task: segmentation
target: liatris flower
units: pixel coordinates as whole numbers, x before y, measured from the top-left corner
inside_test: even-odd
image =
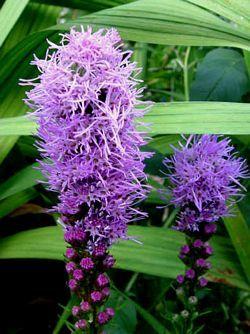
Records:
[[[60,45],[50,44],[44,60],[36,58],[32,63],[40,70],[40,76],[23,84],[35,86],[27,95],[26,103],[33,109],[39,126],[38,133],[39,141],[38,146],[43,159],[40,163],[43,174],[48,178],[48,189],[58,193],[59,203],[54,209],[61,214],[61,222],[65,229],[65,240],[69,245],[66,252],[66,269],[69,274],[69,288],[81,298],[81,304],[73,307],[72,314],[79,319],[76,323],[76,329],[87,329],[92,326],[98,334],[101,327],[114,316],[112,308],[97,312],[109,295],[109,279],[104,272],[114,265],[115,260],[108,252],[109,247],[119,238],[127,238],[127,223],[146,215],[133,207],[135,204],[145,198],[149,189],[143,182],[145,178],[143,160],[151,155],[138,149],[147,142],[136,129],[135,119],[143,116],[146,109],[136,108],[143,89],[136,89],[138,80],[135,78],[139,71],[134,63],[130,61],[131,53],[121,49],[122,44],[118,33],[115,29],[101,30],[93,33],[90,27],[85,32],[82,27],[81,31],[72,30],[68,33],[63,35]]]
[[[207,259],[212,255],[213,250],[208,241],[216,231],[217,228],[216,223],[219,218],[231,214],[230,209],[236,201],[240,200],[243,196],[242,191],[244,188],[240,183],[240,179],[248,176],[246,162],[241,158],[236,158],[233,146],[230,145],[230,139],[221,137],[214,135],[204,135],[200,136],[190,136],[186,141],[185,145],[180,144],[180,148],[175,148],[173,156],[169,159],[165,159],[164,163],[170,172],[169,176],[172,187],[172,203],[181,210],[175,228],[186,234],[187,244],[181,247],[179,257],[187,267],[185,274],[177,276],[177,283],[179,287],[185,287],[187,297],[191,298],[195,294],[195,290],[207,285],[207,280],[203,275],[211,268],[211,264]]]

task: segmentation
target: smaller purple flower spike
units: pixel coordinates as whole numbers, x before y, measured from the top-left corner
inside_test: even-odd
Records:
[[[210,245],[208,241],[216,232],[217,228],[217,222],[220,218],[231,214],[231,209],[235,202],[243,198],[243,192],[245,189],[241,184],[241,179],[248,177],[247,166],[245,160],[236,156],[233,146],[230,143],[230,139],[214,135],[193,135],[188,138],[184,144],[180,143],[180,147],[174,149],[174,155],[169,159],[165,159],[164,163],[167,167],[169,171],[169,177],[172,187],[172,197],[171,201],[180,211],[176,224],[174,228],[185,234],[186,238],[186,244],[180,248],[179,257],[186,266],[185,279],[183,275],[178,275],[176,279],[177,283],[176,295],[181,284],[185,295],[183,303],[187,305],[188,298],[194,297],[197,290],[206,286],[208,282],[204,276],[211,267],[211,262],[207,260],[213,253],[213,249]],[[191,307],[189,312],[194,312]]]
[[[214,135],[202,135],[200,136],[190,136],[184,145],[180,144],[180,148],[175,148],[173,157],[170,159],[165,159],[164,163],[170,172],[169,177],[172,184],[172,203],[178,207],[182,208],[176,228],[182,231],[198,231],[206,222],[205,229],[207,234],[215,233],[214,223],[221,217],[226,216],[230,213],[230,209],[236,200],[241,199],[244,188],[240,183],[240,179],[248,177],[246,161],[241,158],[236,158],[234,148],[230,143],[230,139]]]

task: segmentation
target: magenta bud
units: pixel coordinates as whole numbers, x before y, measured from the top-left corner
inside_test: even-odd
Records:
[[[199,284],[201,287],[205,287],[208,283],[207,279],[203,277],[202,276],[199,280]]]
[[[80,314],[81,311],[79,306],[73,306],[72,310],[72,314],[75,318],[76,317]]]
[[[212,223],[209,223],[205,225],[205,233],[208,234],[214,234],[216,232],[217,228],[217,227],[216,225]]]
[[[65,256],[69,259],[71,260],[77,257],[77,255],[76,251],[72,248],[67,248]]]
[[[76,280],[75,279],[71,279],[70,281],[69,279],[68,285],[70,289],[70,290],[75,291],[77,289],[78,285]]]
[[[185,274],[188,279],[194,279],[195,275],[195,271],[193,269],[189,269],[185,271],[187,272]]]
[[[104,267],[108,269],[113,267],[115,263],[115,260],[113,256],[112,255],[108,255],[104,260],[103,263]]]
[[[200,239],[196,239],[193,244],[194,249],[195,248],[199,248],[203,247],[203,243]]]
[[[187,245],[185,245],[181,247],[181,253],[186,255],[187,254],[190,252],[190,247]]]
[[[202,268],[206,268],[206,263],[205,259],[201,258],[200,258],[196,260],[196,266]]]
[[[70,274],[73,272],[76,267],[76,264],[73,262],[68,262],[66,265],[66,271]]]
[[[98,283],[96,284],[100,287],[104,287],[108,285],[109,284],[109,280],[107,276],[104,274],[99,274],[99,275],[96,282]]]
[[[104,298],[108,297],[110,294],[110,289],[107,287],[106,287],[102,289],[102,294]]]
[[[106,312],[110,319],[114,317],[115,313],[114,309],[112,308],[108,308],[107,307]]]
[[[107,250],[107,248],[103,245],[97,245],[94,250],[93,254],[95,257],[99,257],[104,256]]]
[[[74,269],[73,275],[74,279],[78,280],[76,281],[81,281],[84,277],[84,275],[81,269],[76,269],[75,271]]]
[[[177,282],[180,284],[182,284],[184,281],[184,276],[182,275],[178,275],[176,278]]]
[[[94,263],[91,258],[87,257],[85,258],[84,258],[80,261],[80,265],[83,269],[88,271],[93,269],[94,267]]]
[[[86,301],[82,301],[80,305],[81,310],[85,313],[90,311],[91,307],[90,303]]]
[[[103,297],[101,292],[97,291],[93,291],[90,296],[91,296],[91,300],[95,303],[97,303],[101,301]]]
[[[82,330],[87,328],[87,321],[84,319],[80,319],[82,320],[77,321],[75,325],[75,328],[78,329]]]
[[[110,319],[108,314],[105,312],[100,312],[99,314],[98,312],[97,319],[99,324],[102,325],[106,324],[109,320]]]

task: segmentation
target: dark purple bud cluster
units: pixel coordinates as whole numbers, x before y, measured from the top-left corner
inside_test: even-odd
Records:
[[[113,256],[108,254],[108,248],[103,244],[99,244],[93,249],[91,253],[87,250],[88,238],[88,233],[82,233],[80,229],[75,224],[73,228],[67,226],[65,233],[65,241],[69,243],[65,256],[67,260],[66,266],[66,270],[69,276],[68,285],[71,291],[78,295],[81,301],[79,305],[72,306],[72,314],[77,320],[75,324],[76,329],[87,331],[91,324],[96,326],[97,333],[101,332],[101,327],[109,322],[114,317],[114,310],[110,308],[106,308],[106,310],[98,311],[106,301],[110,294],[110,282],[106,272],[107,269],[112,268],[115,262]]]
[[[179,286],[185,284],[194,288],[195,286],[199,287],[203,287],[208,284],[206,278],[202,276],[211,268],[211,264],[207,259],[213,254],[213,250],[208,241],[208,235],[204,233],[202,237],[200,232],[197,239],[189,237],[188,244],[182,246],[180,250],[179,257],[187,267],[185,275],[177,275],[177,282]]]

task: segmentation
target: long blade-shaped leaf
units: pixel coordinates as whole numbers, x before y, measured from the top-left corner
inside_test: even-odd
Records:
[[[5,0],[5,1],[0,11],[0,47],[1,47],[4,41],[13,27],[23,11],[27,4],[28,4],[29,0],[17,0],[19,1],[13,0]]]
[[[238,256],[249,282],[250,282],[250,232],[246,222],[239,208],[236,205],[234,209],[235,216],[229,217],[224,218],[225,225],[229,234]]]
[[[122,241],[112,247],[112,252],[117,260],[116,268],[131,270],[163,277],[168,277],[173,278],[185,269],[178,257],[178,250],[184,241],[182,235],[176,231],[153,227],[147,227],[131,226],[129,229],[129,234],[142,242],[142,245],[131,241]],[[62,260],[65,249],[61,227],[46,227],[19,233],[15,235],[5,238],[0,241],[0,258],[4,259],[17,258],[40,258]],[[212,268],[209,273],[208,278],[212,281],[225,283],[245,289],[249,289],[249,285],[246,281],[242,268],[231,244],[227,239],[220,237],[215,237],[212,244],[215,250],[215,254],[212,258]]]
[[[144,120],[147,123],[151,125],[148,130],[152,136],[159,135],[184,133],[189,134],[215,133],[220,134],[250,134],[250,110],[248,104],[238,103],[208,102],[174,102],[172,103],[156,103],[148,114],[145,115]],[[24,135],[33,134],[36,128],[35,123],[24,117],[15,117],[17,118],[0,119],[0,136],[17,135]]]

